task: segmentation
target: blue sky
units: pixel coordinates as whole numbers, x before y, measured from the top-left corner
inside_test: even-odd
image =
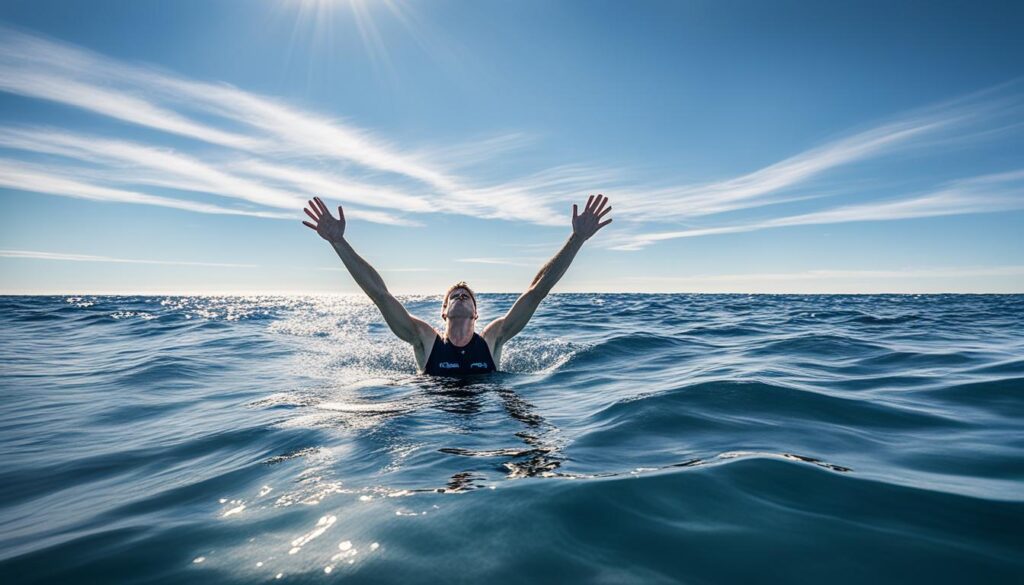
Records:
[[[1,293],[261,293],[350,293],[358,290],[329,245],[301,224],[303,203],[313,194],[347,210],[349,240],[397,293],[436,293],[463,278],[480,291],[521,291],[570,233],[571,205],[598,191],[610,196],[615,221],[588,243],[555,291],[781,292],[1024,292],[1024,7],[1014,2],[549,2],[347,0],[63,2],[9,0],[0,5],[0,286]]]

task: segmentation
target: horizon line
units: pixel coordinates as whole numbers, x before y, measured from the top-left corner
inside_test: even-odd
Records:
[[[746,295],[768,296],[791,295],[814,296],[874,296],[885,295],[889,296],[954,295],[1024,295],[1024,289],[1015,292],[983,291],[963,292],[959,291],[901,292],[897,291],[875,292],[844,292],[840,291],[828,292],[807,292],[793,291],[779,292],[757,291],[578,291],[552,292],[546,296],[573,295]],[[318,296],[359,297],[370,301],[369,297],[360,292],[290,292],[274,291],[188,292],[147,291],[85,292],[10,292],[0,291],[0,297],[45,296],[236,296],[274,296],[285,297]],[[393,293],[396,297],[411,296],[434,296],[441,297],[444,293],[432,292],[401,292]],[[515,291],[477,291],[476,295],[495,295],[524,294],[520,289]]]

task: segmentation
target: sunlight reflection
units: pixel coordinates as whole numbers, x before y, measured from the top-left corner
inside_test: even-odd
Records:
[[[223,513],[222,517],[228,517],[237,514],[241,513],[246,507],[245,503],[240,503],[240,504],[230,509]]]
[[[292,547],[289,551],[289,555],[297,554],[304,545],[324,534],[329,528],[335,524],[337,517],[333,515],[321,517],[313,530],[297,538],[292,541]]]

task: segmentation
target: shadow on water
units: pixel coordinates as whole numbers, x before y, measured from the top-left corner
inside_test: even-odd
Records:
[[[499,373],[471,378],[439,378],[422,381],[422,389],[431,407],[459,417],[473,417],[482,414],[486,398],[493,397],[497,398],[508,421],[514,423],[511,432],[521,446],[500,448],[474,449],[458,447],[440,447],[437,452],[462,457],[495,459],[507,479],[555,476],[564,459],[558,438],[561,431],[541,415],[533,405],[521,396],[505,382],[510,374]],[[445,488],[414,490],[450,493],[466,491],[483,487],[484,477],[471,469],[453,474]]]
[[[733,460],[749,458],[769,458],[805,463],[843,474],[853,471],[850,467],[834,464],[818,458],[786,451],[732,450],[648,466],[583,472],[566,470],[564,466],[572,460],[564,451],[571,442],[566,434],[517,391],[517,374],[498,373],[468,378],[436,378],[421,376],[403,382],[410,406],[379,422],[376,435],[385,441],[384,449],[397,454],[410,444],[424,447],[412,461],[405,457],[384,468],[390,477],[377,488],[387,492],[398,490],[404,493],[460,493],[494,486],[495,481],[531,478],[594,479],[634,476],[641,473],[723,464]],[[380,474],[364,470],[377,480],[383,479]],[[307,455],[306,451],[297,451],[294,456]],[[449,478],[441,485],[440,476]]]
[[[588,479],[609,478],[675,469],[719,464],[742,458],[770,458],[801,462],[840,473],[854,471],[849,467],[834,464],[817,458],[788,452],[744,451],[726,451],[710,457],[694,458],[652,467],[592,473],[565,472],[562,467],[569,459],[563,452],[565,444],[561,430],[539,413],[538,409],[523,397],[507,383],[509,374],[497,374],[464,379],[442,378],[418,382],[430,408],[468,420],[485,415],[487,399],[494,397],[499,401],[507,422],[515,423],[508,429],[502,426],[502,433],[511,434],[520,445],[512,447],[497,447],[492,444],[484,448],[471,448],[448,446],[436,448],[437,452],[460,457],[491,460],[504,479],[543,478]],[[487,478],[476,466],[471,466],[452,474],[445,487],[409,489],[414,492],[458,493],[486,487]]]

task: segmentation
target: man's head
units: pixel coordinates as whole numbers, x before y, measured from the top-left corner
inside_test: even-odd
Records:
[[[449,287],[446,293],[443,302],[441,314],[443,320],[447,320],[452,317],[459,318],[470,318],[474,319],[478,318],[475,295],[466,282],[461,281]]]

